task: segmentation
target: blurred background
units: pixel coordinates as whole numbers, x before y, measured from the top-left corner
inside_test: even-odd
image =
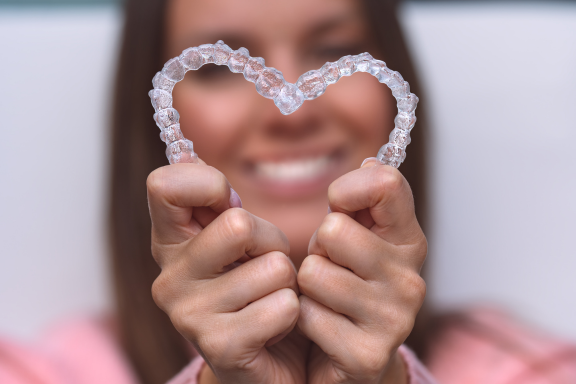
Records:
[[[432,127],[428,170],[432,186],[429,273],[429,302],[441,310],[483,305],[496,306],[552,333],[576,340],[576,149],[576,2],[525,2],[409,1],[401,7],[402,20],[427,91],[425,97],[431,113]],[[107,273],[106,216],[107,164],[108,158],[107,127],[112,82],[122,20],[119,0],[0,0],[0,124],[3,133],[0,142],[0,334],[29,339],[50,323],[66,315],[106,311],[111,301]]]

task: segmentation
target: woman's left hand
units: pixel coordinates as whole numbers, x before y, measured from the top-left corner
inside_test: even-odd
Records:
[[[407,383],[407,377],[403,362],[396,351],[412,330],[416,316],[425,298],[425,284],[419,273],[427,252],[426,239],[416,219],[412,194],[408,183],[398,170],[370,160],[359,169],[338,178],[329,188],[329,202],[332,213],[328,214],[312,238],[309,247],[309,255],[303,262],[298,274],[301,308],[298,327],[314,344],[308,359],[308,384],[335,383]]]

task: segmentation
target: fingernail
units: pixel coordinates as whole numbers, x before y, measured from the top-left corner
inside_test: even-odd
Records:
[[[327,212],[328,214],[332,213],[330,206],[328,206]]]
[[[373,161],[373,160],[377,161],[379,160],[375,157],[368,157],[370,158],[366,158],[362,163],[360,168],[361,168],[369,161]]]
[[[230,193],[229,204],[231,208],[242,208],[242,202],[239,196],[235,190],[231,188],[230,189]]]

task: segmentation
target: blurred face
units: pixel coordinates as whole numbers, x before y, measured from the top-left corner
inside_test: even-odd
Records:
[[[299,110],[288,116],[282,115],[271,100],[263,98],[256,92],[254,84],[245,80],[242,74],[233,74],[224,66],[209,64],[195,72],[190,72],[174,89],[174,105],[181,115],[181,128],[185,136],[194,142],[195,150],[204,161],[224,173],[241,198],[245,209],[279,227],[289,237],[292,258],[297,266],[307,254],[308,241],[327,211],[327,188],[334,179],[358,167],[366,157],[375,156],[380,146],[384,144],[393,125],[394,103],[388,89],[369,74],[361,73],[342,78],[317,99],[305,102]],[[267,66],[279,69],[288,82],[294,83],[302,73],[312,69],[318,69],[327,61],[334,61],[345,55],[368,51],[378,58],[383,59],[369,34],[358,0],[297,0],[285,1],[253,0],[171,0],[168,7],[165,59],[179,55],[182,49],[223,39],[233,50],[245,46],[253,57],[263,56]]]

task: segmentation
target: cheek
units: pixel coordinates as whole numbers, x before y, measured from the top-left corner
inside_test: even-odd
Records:
[[[238,143],[238,139],[241,135],[242,127],[246,125],[249,116],[250,106],[253,102],[250,90],[240,84],[225,89],[212,89],[202,86],[196,86],[191,83],[181,83],[175,87],[173,92],[174,100],[174,106],[180,113],[180,119],[181,129],[185,137],[193,141],[195,150],[202,159],[213,165],[217,165],[219,159],[225,158],[227,153],[234,150]],[[253,84],[247,83],[248,88]]]
[[[338,83],[331,86],[325,95],[320,97],[326,97],[332,111],[344,125],[343,127],[349,131],[348,133],[355,142],[356,146],[364,151],[380,147],[387,141],[387,137],[394,126],[393,120],[395,111],[394,106],[394,99],[387,87],[374,79],[370,74],[358,73],[350,77],[341,78]],[[375,156],[374,152],[369,156]]]

